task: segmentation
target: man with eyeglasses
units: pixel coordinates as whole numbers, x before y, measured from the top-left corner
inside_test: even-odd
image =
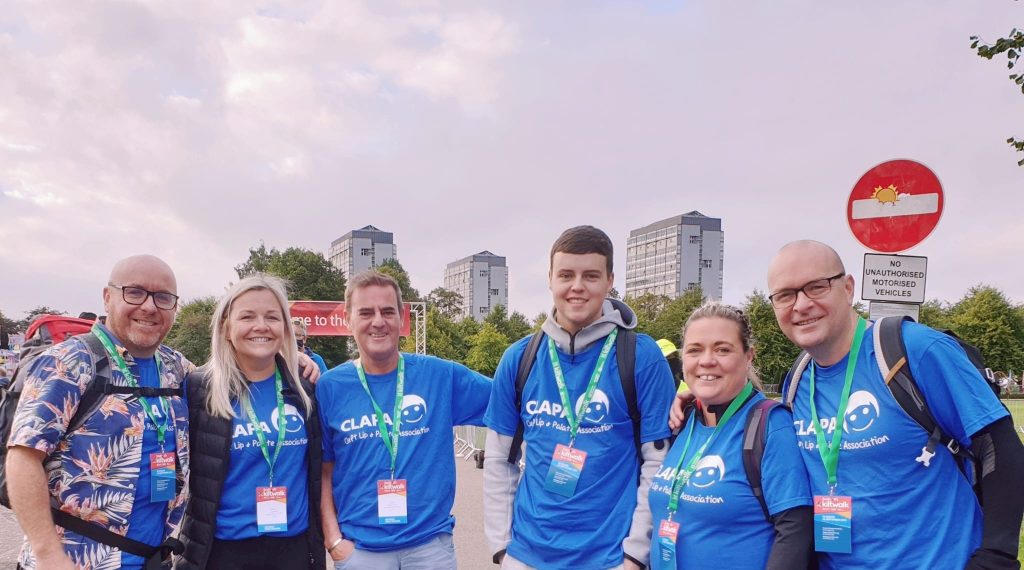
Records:
[[[91,334],[71,338],[39,355],[30,366],[8,444],[7,475],[12,506],[27,539],[18,561],[25,569],[118,568],[143,568],[147,561],[143,555],[129,554],[129,549],[161,546],[182,517],[184,502],[182,483],[188,473],[188,411],[180,389],[184,376],[195,367],[178,352],[161,344],[173,324],[178,301],[176,282],[172,269],[159,258],[146,255],[123,259],[114,266],[102,295],[108,317],[106,326],[96,323]],[[76,427],[68,428],[96,375],[105,374],[107,386],[121,391],[96,397],[95,411],[76,421]],[[149,388],[149,397],[140,396],[139,387]],[[162,553],[151,553],[157,565]],[[56,521],[51,506],[59,510]]]
[[[313,351],[307,344],[308,330],[304,320],[293,316],[292,321],[293,331],[295,336],[298,350],[310,358],[318,367],[321,374],[326,373],[328,369],[324,360],[321,356]]]
[[[1024,503],[1016,487],[1018,473],[1024,472],[1024,450],[1008,414],[959,345],[947,335],[916,323],[904,323],[902,333],[908,364],[936,422],[949,435],[972,450],[982,466],[980,485],[985,502],[983,514],[971,483],[961,471],[953,454],[941,451],[927,463],[920,458],[930,435],[905,413],[891,393],[877,363],[874,342],[875,328],[852,309],[855,282],[834,250],[823,243],[807,240],[790,243],[781,249],[768,269],[769,295],[779,326],[787,337],[812,357],[799,379],[787,378],[783,393],[797,381],[792,407],[798,438],[816,502],[816,539],[831,535],[833,541],[819,540],[819,558],[823,568],[1017,568],[1018,537]],[[850,517],[844,528],[829,526],[827,510],[837,505]]]
[[[154,569],[178,542],[169,538],[182,519],[185,501],[184,487],[189,471],[188,413],[181,382],[195,366],[177,351],[161,344],[173,324],[179,300],[175,276],[169,265],[152,255],[138,255],[116,262],[103,293],[106,324],[96,323],[90,333],[73,337],[36,356],[29,367],[7,445],[6,475],[11,504],[27,540],[19,557],[20,568],[47,570],[90,568]],[[315,377],[314,365],[307,360],[302,367]]]

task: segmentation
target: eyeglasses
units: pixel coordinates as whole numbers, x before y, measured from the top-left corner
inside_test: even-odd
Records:
[[[784,289],[773,294],[768,297],[774,308],[779,309],[787,308],[795,304],[799,292],[803,292],[808,299],[818,299],[823,297],[829,293],[832,285],[832,281],[844,277],[846,273],[842,272],[833,276],[816,280],[809,282],[797,289]]]
[[[175,308],[179,300],[179,296],[165,292],[152,292],[142,288],[133,286],[119,286],[112,283],[108,283],[109,287],[121,290],[123,299],[127,303],[131,305],[143,305],[149,297],[152,297],[156,308],[166,310],[171,310]]]

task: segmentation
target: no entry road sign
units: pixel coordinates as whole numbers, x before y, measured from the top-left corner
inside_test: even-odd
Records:
[[[911,160],[893,160],[875,166],[861,177],[851,191],[847,207],[848,223],[856,239],[869,249],[884,253],[895,253],[905,251],[916,245],[926,238],[936,226],[942,214],[944,198],[940,182],[934,173],[924,165]]]

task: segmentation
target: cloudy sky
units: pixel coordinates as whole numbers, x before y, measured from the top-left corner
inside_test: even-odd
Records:
[[[864,251],[846,226],[846,203],[854,183],[871,166],[893,158],[915,159],[933,168],[947,193],[943,217],[931,236],[908,254],[929,256],[928,297],[955,300],[980,281],[997,286],[1016,302],[1024,302],[1024,171],[1005,138],[1024,135],[1024,97],[1007,78],[1005,61],[983,61],[969,49],[969,35],[993,40],[1024,24],[1024,5],[1009,0],[820,2],[703,0],[551,2],[320,1],[8,2],[0,16],[0,310],[13,318],[42,303],[72,312],[101,310],[100,293],[112,262],[127,255],[150,251],[174,266],[184,299],[220,293],[254,244],[326,250],[332,240],[367,223],[394,232],[401,261],[422,293],[441,285],[445,263],[485,249],[509,258],[511,307],[532,316],[550,305],[546,284],[548,247],[562,229],[587,222],[605,229],[616,243],[617,287],[624,290],[626,238],[630,229],[692,210],[723,219],[725,234],[725,301],[740,302],[753,288],[765,288],[765,268],[774,251],[787,240],[808,237],[834,244],[858,279]]]

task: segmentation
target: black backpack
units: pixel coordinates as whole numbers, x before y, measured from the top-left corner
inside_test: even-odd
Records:
[[[750,408],[746,416],[742,440],[742,461],[745,473],[753,495],[757,500],[766,519],[770,521],[770,514],[764,496],[762,482],[762,462],[766,446],[768,418],[773,408],[783,405],[778,401],[766,398]],[[684,411],[683,426],[690,418],[695,406],[691,403]],[[674,433],[673,440],[677,437]]]
[[[53,345],[53,339],[38,337],[27,341],[23,344],[17,369],[8,384],[0,389],[0,439],[3,443],[0,447],[0,505],[11,508],[7,486],[6,475],[7,442],[9,438],[26,376],[31,365],[35,358]],[[65,433],[71,433],[79,429],[84,422],[100,406],[104,393],[104,389],[110,378],[109,359],[100,341],[90,332],[73,337],[84,342],[91,353],[95,364],[95,376],[82,395],[78,408],[69,423]]]
[[[640,428],[641,417],[636,393],[635,370],[636,332],[620,327],[616,340],[616,358],[620,379],[633,428],[634,441],[637,457],[642,465],[643,460],[641,451]],[[535,361],[536,355],[545,335],[541,330],[531,337],[520,359],[515,385],[515,402],[517,412],[521,412],[523,391]],[[518,462],[523,441],[524,427],[520,414],[516,413],[519,419],[508,457],[508,462],[514,464]]]
[[[945,433],[934,418],[909,366],[902,331],[903,323],[914,319],[903,317],[883,317],[874,322],[876,330],[873,336],[876,359],[880,371],[895,400],[905,412],[930,435],[917,461],[928,467],[939,443],[953,455],[962,471],[967,474],[967,464],[973,465],[976,471],[980,468],[971,451],[961,446],[959,442]],[[980,351],[949,330],[938,330],[954,339],[965,352],[968,358],[977,369],[979,375],[998,397],[1001,389],[996,380],[993,371],[985,365]],[[810,355],[805,351],[799,355],[787,376],[790,382],[783,402],[790,408],[795,397],[800,378],[810,360]],[[975,472],[973,480],[975,491],[980,496],[980,473]]]

